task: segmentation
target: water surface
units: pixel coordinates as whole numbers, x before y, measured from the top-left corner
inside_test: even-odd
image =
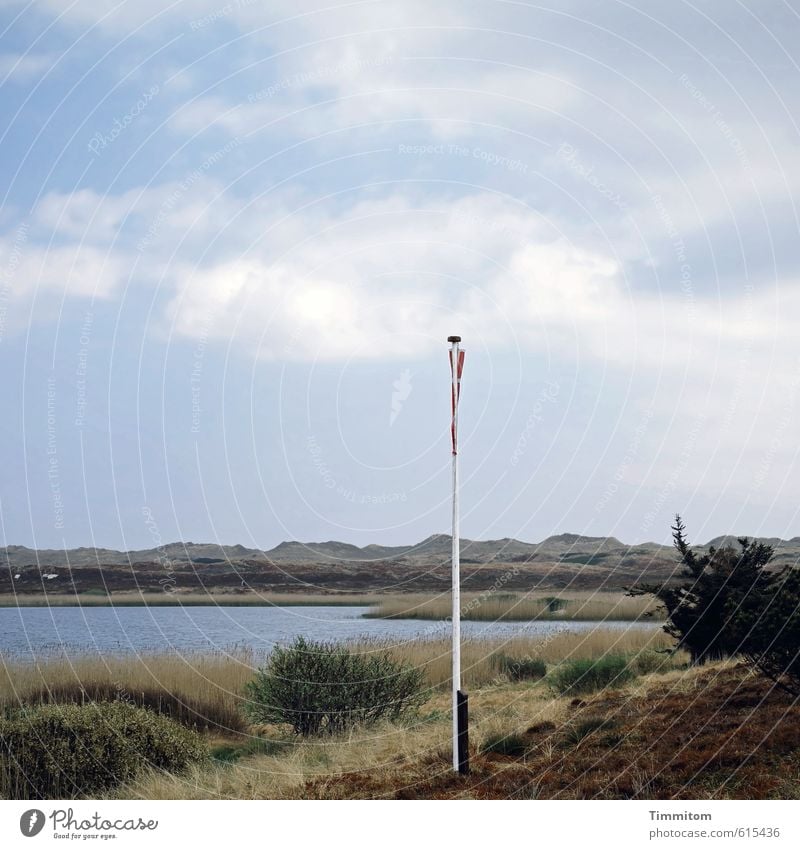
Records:
[[[257,607],[229,606],[145,607],[54,607],[0,608],[0,653],[17,657],[44,656],[66,652],[70,654],[113,654],[161,651],[174,652],[227,650],[236,645],[250,648],[260,655],[269,652],[276,643],[286,643],[299,634],[314,640],[340,641],[364,638],[378,639],[394,643],[450,637],[449,623],[418,620],[362,618],[368,607],[323,606]],[[659,623],[641,622],[488,622],[467,621],[462,623],[463,639],[507,639],[519,636],[540,636],[559,631],[585,632],[598,628],[655,628]]]

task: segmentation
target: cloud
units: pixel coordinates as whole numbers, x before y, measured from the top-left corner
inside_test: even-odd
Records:
[[[792,331],[786,315],[798,304],[799,287],[791,278],[770,286],[767,279],[720,300],[664,273],[656,277],[656,288],[629,277],[625,257],[588,241],[538,210],[495,193],[481,192],[441,198],[410,190],[345,204],[338,200],[308,202],[295,188],[251,199],[234,196],[212,179],[204,176],[183,193],[173,184],[105,196],[85,189],[68,195],[48,193],[35,209],[25,243],[15,261],[18,289],[63,288],[68,295],[110,297],[122,284],[124,268],[136,267],[137,279],[173,293],[165,319],[167,331],[190,337],[202,334],[234,346],[247,356],[295,360],[417,356],[433,349],[457,320],[493,351],[511,346],[555,351],[624,369],[646,366],[677,371],[717,369],[720,355],[732,357],[743,345],[755,353],[791,343]],[[6,234],[6,254],[10,253],[12,234]]]
[[[219,95],[203,96],[188,102],[173,115],[172,126],[181,133],[195,133],[215,127],[235,136],[267,130],[278,130],[284,135],[309,140],[332,131],[370,126],[378,135],[396,131],[413,120],[424,122],[425,130],[437,138],[456,139],[484,131],[487,126],[500,128],[517,125],[519,116],[527,110],[526,125],[535,125],[539,132],[566,110],[576,109],[581,95],[565,74],[519,69],[497,69],[473,63],[446,67],[391,54],[385,56],[369,52],[354,58],[334,59],[331,64],[306,65],[303,69],[284,73],[260,87],[248,91],[241,100],[229,100]],[[406,131],[411,134],[420,132],[412,123]]]
[[[627,280],[618,259],[555,234],[536,212],[490,194],[477,194],[443,202],[416,203],[401,195],[357,204],[339,216],[319,207],[295,215],[241,255],[199,267],[176,266],[167,270],[178,292],[169,307],[173,331],[191,337],[202,324],[208,335],[266,359],[369,358],[424,355],[440,343],[443,332],[457,320],[489,349],[498,350],[510,345],[528,349],[548,349],[625,369],[644,366],[680,372],[692,368],[700,372],[718,369],[720,356],[731,357],[745,345],[756,354],[790,342],[792,332],[786,317],[775,311],[778,296],[785,307],[798,301],[800,288],[790,282],[778,289],[750,288],[744,298],[704,299],[671,283],[666,290],[652,291]]]
[[[62,293],[69,297],[95,297],[108,298],[119,289],[127,274],[126,262],[122,256],[88,245],[73,244],[64,246],[45,247],[33,244],[14,245],[10,238],[4,238],[0,244],[0,263],[10,263],[15,254],[14,273],[8,277],[8,299],[27,299],[38,291]]]
[[[20,54],[16,53],[1,53],[0,58],[0,78],[13,81],[24,82],[39,77],[55,63],[56,57],[48,53],[37,54],[31,53]]]

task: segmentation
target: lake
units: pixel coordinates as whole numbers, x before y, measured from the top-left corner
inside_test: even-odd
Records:
[[[368,607],[322,606],[286,607],[199,606],[183,607],[55,607],[0,608],[0,653],[20,658],[45,657],[55,654],[112,654],[161,651],[177,652],[226,650],[236,645],[249,647],[259,655],[268,653],[276,643],[285,643],[299,635],[316,640],[340,641],[361,638],[370,638],[399,643],[415,640],[449,637],[449,623],[435,621],[364,619]],[[538,636],[558,631],[581,632],[598,628],[656,628],[658,623],[636,622],[468,622],[461,623],[463,639],[500,639],[521,636]]]

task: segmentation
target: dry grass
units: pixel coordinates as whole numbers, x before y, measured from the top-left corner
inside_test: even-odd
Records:
[[[469,620],[492,621],[528,621],[532,620],[565,621],[637,621],[646,618],[663,619],[657,603],[651,596],[630,597],[621,592],[566,591],[520,593],[468,594],[462,595],[462,618]],[[376,618],[403,618],[433,620],[445,620],[451,615],[450,598],[445,595],[432,596],[407,594],[381,597],[367,615]]]
[[[357,731],[340,737],[309,739],[289,739],[273,726],[257,729],[265,745],[279,749],[274,753],[252,755],[230,765],[194,769],[182,776],[149,771],[116,793],[118,798],[171,799],[411,798],[461,794],[458,786],[448,793],[452,777],[449,754],[451,734],[449,692],[439,690],[416,719],[403,725],[385,725]],[[542,734],[546,738],[551,730],[568,728],[578,709],[573,699],[554,697],[545,685],[500,683],[470,691],[470,736],[472,752],[480,751],[488,740],[499,735],[518,735],[530,741],[531,735]],[[475,792],[464,794],[480,797],[483,781],[510,766],[515,767],[514,784],[499,785],[507,796],[524,796],[529,791],[528,780],[519,774],[529,768],[518,761],[496,760],[490,769],[485,768],[482,757],[474,758],[477,778]],[[621,700],[665,690],[663,681],[672,681],[674,692],[693,692],[693,686],[684,682],[697,678],[696,669],[640,678],[631,697],[626,689]],[[550,764],[556,771],[565,754],[560,742],[543,740],[537,751],[542,764]]]
[[[160,693],[163,699],[179,699],[192,704],[205,704],[208,713],[232,716],[240,707],[243,684],[252,677],[256,662],[251,652],[240,647],[224,652],[171,654],[107,655],[102,657],[62,656],[31,662],[0,657],[0,706],[15,706],[25,703],[55,701],[81,701],[91,697],[92,691],[125,694]],[[541,658],[549,664],[572,658],[596,658],[608,653],[636,654],[645,650],[671,648],[672,640],[659,629],[599,629],[576,632],[562,631],[536,638],[515,638],[503,641],[465,640],[462,649],[462,668],[465,687],[480,687],[496,681],[498,674],[492,659],[499,652],[513,658]],[[427,679],[433,687],[450,686],[450,639],[431,639],[391,645],[391,650],[399,659],[425,670]],[[357,650],[367,652],[387,647],[383,642],[352,643]]]
[[[239,648],[226,653],[151,654],[96,657],[60,657],[34,662],[23,662],[0,657],[0,709],[9,710],[24,704],[57,703],[79,703],[117,699],[151,707],[176,719],[184,724],[201,728],[216,727],[228,731],[242,731],[245,726],[240,713],[243,684],[252,677],[254,663],[250,652]]]
[[[569,659],[598,658],[607,654],[633,655],[648,650],[672,649],[674,641],[660,629],[606,629],[600,628],[576,633],[564,630],[537,638],[518,637],[503,641],[495,640],[465,640],[462,644],[462,680],[467,690],[498,682],[498,672],[493,659],[499,653],[514,659],[540,658],[550,665]],[[427,679],[434,687],[449,686],[451,661],[449,639],[410,642],[392,647],[393,653],[406,662],[425,669]],[[372,644],[367,643],[362,646],[363,651],[370,650]]]
[[[491,753],[473,756],[471,776],[464,778],[452,774],[443,749],[436,749],[408,762],[317,778],[305,784],[299,794],[306,798],[465,798],[488,799],[527,798],[554,799],[797,799],[800,795],[800,744],[795,733],[800,716],[799,701],[739,664],[723,663],[682,671],[679,676],[651,675],[635,688],[600,694],[588,700],[559,701],[549,717],[523,728],[517,711],[496,724],[501,734],[514,734],[514,755]]]
[[[178,719],[212,729],[206,738],[226,761],[198,766],[181,776],[149,770],[115,794],[121,798],[173,799],[248,798],[297,798],[309,795],[335,796],[338,778],[347,774],[341,793],[358,796],[360,792],[351,783],[364,781],[364,795],[397,795],[397,776],[408,770],[419,777],[404,785],[404,792],[414,795],[417,780],[449,772],[447,753],[450,737],[449,640],[428,640],[393,646],[392,651],[401,659],[424,668],[432,686],[431,697],[418,716],[401,724],[387,724],[336,737],[300,740],[278,725],[244,729],[240,717],[243,684],[252,677],[254,658],[244,650],[213,654],[121,656],[103,658],[62,658],[32,663],[0,660],[0,702],[8,707],[35,701],[79,701],[96,693],[143,702],[146,694],[158,693],[165,713],[180,705]],[[493,735],[513,733],[523,735],[533,726],[558,727],[569,719],[572,710],[570,699],[555,697],[543,683],[509,683],[492,662],[498,652],[516,658],[541,658],[551,665],[570,659],[600,657],[608,653],[635,655],[647,650],[671,647],[671,640],[659,629],[607,629],[578,632],[562,631],[539,638],[517,638],[506,641],[465,641],[463,651],[464,686],[470,691],[471,739],[475,752]],[[630,691],[633,696],[649,691],[652,680],[683,682],[687,675],[672,672],[638,680]],[[353,644],[362,651],[373,651],[378,643]]]
[[[116,794],[118,798],[174,799],[254,799],[303,798],[307,782],[319,780],[335,784],[338,775],[356,773],[362,775],[390,775],[437,752],[445,752],[450,740],[449,693],[438,692],[416,720],[403,725],[385,724],[339,737],[308,739],[289,739],[277,729],[269,727],[260,728],[261,739],[281,745],[278,753],[250,756],[235,763],[210,769],[199,767],[182,776],[149,770]],[[498,685],[470,694],[472,739],[479,744],[485,736],[495,730],[499,721],[515,723],[523,729],[530,716],[553,721],[562,718],[568,701],[549,699],[542,688],[526,688]]]
[[[119,797],[160,799],[251,798],[302,798],[308,781],[334,781],[341,773],[390,773],[446,750],[450,740],[449,643],[443,640],[411,643],[393,648],[395,655],[424,669],[433,688],[431,698],[418,717],[403,724],[390,724],[358,730],[344,736],[303,740],[289,736],[285,729],[269,725],[252,729],[253,738],[240,743],[244,757],[234,763],[194,769],[186,775],[178,776],[150,771],[119,792]],[[665,648],[672,644],[663,632],[639,630],[608,630],[582,633],[561,632],[539,640],[519,639],[503,642],[465,642],[462,656],[466,689],[470,689],[471,737],[474,746],[480,747],[487,738],[501,731],[522,733],[533,723],[562,723],[569,711],[570,699],[555,698],[544,685],[509,684],[492,663],[492,657],[498,650],[511,657],[541,657],[551,664],[580,657],[598,657],[610,652],[636,654],[648,649]],[[249,754],[255,742],[270,753]],[[361,650],[372,651],[377,644],[361,644]]]
[[[25,594],[0,594],[0,607],[40,607],[63,606],[97,607],[116,606],[296,606],[371,606],[376,604],[380,597],[374,594],[334,593],[326,594],[280,593],[259,593],[255,591],[244,592],[240,591],[206,593],[192,592],[138,592],[122,591],[107,594],[90,592],[77,594],[64,592]]]

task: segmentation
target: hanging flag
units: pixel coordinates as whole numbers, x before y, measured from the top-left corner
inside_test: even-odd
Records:
[[[452,348],[449,352],[451,370],[451,428],[452,450],[453,455],[457,454],[457,408],[460,397],[460,386],[464,362],[464,350],[457,350],[457,370],[455,375],[453,375],[454,359],[454,352]]]

